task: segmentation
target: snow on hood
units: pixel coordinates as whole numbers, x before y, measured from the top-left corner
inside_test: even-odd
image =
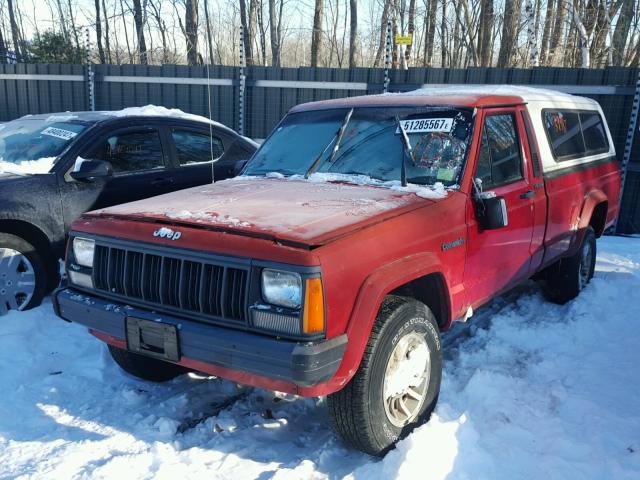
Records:
[[[49,173],[55,162],[58,157],[46,157],[36,160],[24,161],[17,163],[8,162],[0,160],[0,173],[31,174],[44,174]]]
[[[277,172],[269,172],[266,177],[273,178],[285,178],[298,181],[306,181],[315,183],[330,182],[341,182],[359,185],[389,188],[396,191],[410,193],[414,193],[419,197],[431,199],[440,199],[447,196],[447,191],[441,182],[437,182],[433,186],[413,184],[409,183],[404,187],[399,180],[389,181],[383,181],[364,175],[346,174],[318,172],[311,174],[308,179],[301,175],[295,175],[287,177]]]
[[[150,104],[142,107],[131,107],[116,111],[104,111],[100,113],[116,117],[139,116],[155,116],[180,118],[208,123],[221,126],[223,125],[218,122],[216,122],[200,115],[190,114],[176,108],[167,108]]]
[[[363,177],[357,179],[316,174],[307,180],[300,178],[272,178],[243,176],[211,184],[92,212],[88,215],[123,216],[160,221],[182,223],[242,231],[256,235],[304,244],[317,245],[325,243],[338,236],[363,226],[390,218],[423,205],[425,201],[443,198],[448,194],[442,185],[431,189],[418,186],[387,185]]]
[[[52,115],[46,118],[45,122],[48,123],[64,122],[68,122],[79,118],[78,116],[73,114],[69,112],[66,112],[66,114],[60,114]]]

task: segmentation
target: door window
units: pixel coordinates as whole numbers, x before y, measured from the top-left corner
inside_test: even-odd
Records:
[[[114,173],[126,173],[164,168],[165,167],[162,147],[160,137],[158,131],[146,131],[144,132],[129,132],[111,136],[101,142],[88,158],[109,161],[113,167]]]
[[[483,188],[494,187],[514,182],[523,178],[521,153],[517,135],[517,129],[514,114],[500,114],[486,117],[482,137],[480,152],[478,158],[476,177],[482,179]]]
[[[172,137],[175,144],[178,160],[181,165],[185,165],[206,162],[216,159],[223,155],[224,149],[223,143],[219,137],[181,130],[172,130]]]

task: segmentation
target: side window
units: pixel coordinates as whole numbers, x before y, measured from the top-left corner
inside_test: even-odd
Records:
[[[587,153],[591,155],[610,151],[609,150],[609,144],[602,118],[598,112],[592,111],[594,112],[582,112],[579,114]]]
[[[543,111],[543,121],[548,137],[552,151],[556,160],[560,161],[575,158],[585,153],[585,146],[578,112],[564,111]]]
[[[144,132],[129,132],[111,136],[102,142],[93,150],[89,156],[90,158],[108,161],[112,164],[114,173],[126,173],[163,168],[165,165],[160,137],[158,131],[146,131]]]
[[[482,180],[484,189],[510,183],[523,178],[522,167],[522,160],[517,135],[517,130],[514,114],[489,115],[485,120],[476,176]]]
[[[172,137],[176,148],[178,160],[181,165],[185,165],[210,161],[220,157],[224,151],[223,143],[220,138],[216,137],[184,130],[172,130]]]

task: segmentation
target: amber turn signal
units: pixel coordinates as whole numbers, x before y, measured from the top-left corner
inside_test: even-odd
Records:
[[[320,278],[311,278],[306,280],[306,284],[304,304],[303,325],[303,333],[308,334],[324,333],[324,303],[322,282]]]

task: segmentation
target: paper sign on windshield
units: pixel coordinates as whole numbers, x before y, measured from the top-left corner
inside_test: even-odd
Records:
[[[404,129],[407,134],[413,133],[434,132],[450,132],[453,125],[453,118],[430,118],[428,119],[418,119],[402,120],[401,123]],[[398,128],[395,133],[400,133]]]
[[[42,130],[41,134],[50,136],[58,138],[65,140],[69,140],[77,136],[77,133],[63,129],[58,128],[54,127],[47,127],[46,129]]]

